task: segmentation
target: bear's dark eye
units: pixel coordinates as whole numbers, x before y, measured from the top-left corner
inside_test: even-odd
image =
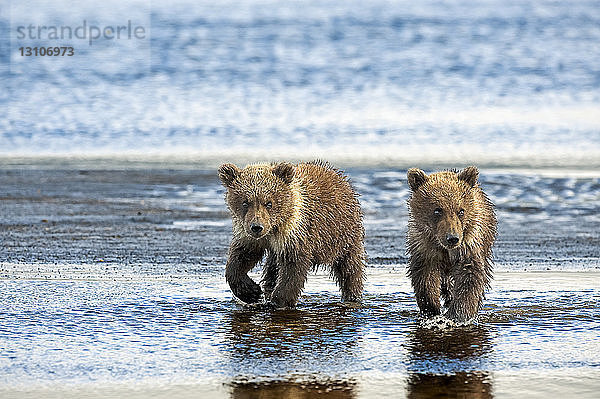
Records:
[[[249,203],[248,201],[244,201],[242,204],[242,206],[245,210],[246,209],[249,207]]]
[[[463,217],[465,213],[465,210],[464,209],[460,209],[458,212],[458,216],[461,217]]]
[[[441,208],[436,208],[433,213],[434,215],[434,216],[438,217],[442,215],[443,211]]]
[[[267,209],[271,209],[272,207],[272,203],[273,202],[269,201],[265,204],[265,206]]]

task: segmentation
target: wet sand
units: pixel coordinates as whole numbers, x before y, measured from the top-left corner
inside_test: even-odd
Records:
[[[481,174],[499,208],[500,234],[496,248],[496,277],[478,321],[470,326],[443,329],[423,327],[405,271],[406,187],[401,170],[348,170],[363,197],[369,266],[364,304],[355,308],[342,305],[333,282],[322,271],[311,275],[298,309],[274,311],[242,307],[233,301],[222,276],[231,227],[214,170],[179,169],[63,170],[54,168],[0,169],[0,199],[2,239],[0,258],[0,387],[1,397],[230,397],[234,398],[305,397],[347,398],[397,396],[416,398],[443,395],[478,398],[563,396],[595,398],[600,387],[600,316],[600,224],[597,210],[598,178],[589,176],[568,181],[527,178],[511,172]],[[519,194],[503,189],[511,182],[525,182],[529,190]],[[576,204],[565,188],[573,186],[581,196]],[[252,274],[258,279],[259,267]]]

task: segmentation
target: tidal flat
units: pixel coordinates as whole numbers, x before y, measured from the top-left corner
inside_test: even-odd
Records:
[[[0,199],[2,239],[0,258],[0,395],[4,397],[230,397],[234,398],[307,397],[351,398],[393,396],[415,398],[435,396],[490,398],[567,396],[593,398],[600,388],[600,285],[600,180],[592,174],[564,177],[546,173],[482,170],[481,183],[498,207],[499,235],[495,250],[496,276],[477,321],[468,326],[430,329],[421,321],[405,271],[406,195],[405,170],[347,168],[347,172],[360,194],[365,217],[368,280],[362,305],[345,306],[326,270],[311,274],[297,310],[269,310],[243,307],[234,301],[223,277],[231,225],[215,169],[66,169],[47,167],[0,169]],[[259,279],[260,265],[251,274]]]

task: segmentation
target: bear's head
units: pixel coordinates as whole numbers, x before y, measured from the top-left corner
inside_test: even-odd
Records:
[[[477,181],[479,173],[477,167],[471,166],[461,171],[445,171],[432,174],[428,176],[422,170],[413,168],[408,171],[408,182],[412,192],[409,201],[409,209],[412,223],[418,230],[423,231],[433,238],[445,249],[452,249],[460,247],[463,243],[465,237],[472,230],[478,218],[478,212],[475,195],[478,185]]]
[[[219,169],[219,177],[222,183],[227,189],[226,200],[233,219],[234,227],[241,228],[246,235],[257,240],[277,232],[288,223],[294,213],[294,194],[292,186],[295,169],[293,165],[288,163],[248,165],[243,170],[232,164],[222,164]]]

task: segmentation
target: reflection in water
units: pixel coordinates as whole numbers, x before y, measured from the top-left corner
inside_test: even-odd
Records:
[[[452,375],[441,375],[414,373],[409,376],[407,387],[408,394],[407,398],[414,399],[437,398],[452,397],[450,398],[486,399],[493,398],[491,381],[487,372],[476,372],[472,373],[458,372]]]
[[[302,399],[317,398],[340,399],[350,399],[356,397],[355,392],[356,382],[352,381],[335,381],[310,382],[274,381],[259,383],[245,383],[237,382],[231,384],[231,396],[235,399]]]
[[[467,398],[493,398],[492,382],[489,372],[480,370],[472,371],[457,371],[452,374],[447,374],[448,369],[456,369],[460,367],[461,362],[476,363],[490,353],[493,349],[488,330],[479,326],[469,326],[457,328],[446,329],[428,328],[418,328],[409,336],[408,347],[410,359],[409,370],[409,375],[407,383],[408,398],[456,397]],[[441,374],[436,374],[437,368]],[[452,368],[453,363],[458,365]]]
[[[283,310],[240,309],[231,312],[229,320],[230,328],[226,338],[234,379],[230,382],[232,398],[308,398],[317,397],[340,398],[354,398],[357,382],[347,378],[348,372],[357,364],[356,351],[360,333],[356,310],[342,306],[329,306],[311,306],[310,310],[287,309]],[[329,376],[315,375],[315,370],[338,370],[339,376]]]

